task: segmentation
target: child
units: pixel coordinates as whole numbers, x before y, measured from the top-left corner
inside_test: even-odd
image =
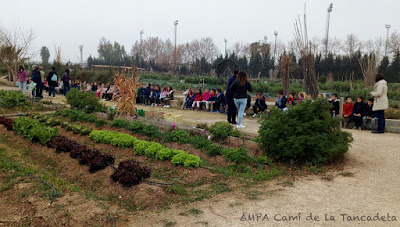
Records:
[[[171,86],[168,86],[167,89],[165,101],[166,105],[163,107],[169,108],[171,104],[171,100],[175,99],[174,98],[174,92]]]
[[[298,101],[299,103],[303,102],[305,97],[304,92],[300,92],[298,96]]]
[[[278,97],[275,104],[276,107],[282,110],[286,108],[287,99],[286,96],[283,95],[283,90],[279,90],[277,94]]]
[[[154,97],[154,87],[152,84],[150,87],[150,92],[149,97],[147,103],[147,104],[152,106],[153,105],[155,100]]]
[[[160,105],[164,106],[165,105],[166,91],[165,87],[163,87],[161,88],[160,97],[160,101],[161,101]]]
[[[375,125],[375,123],[377,119],[375,115],[374,111],[372,111],[374,99],[372,98],[370,98],[365,106],[364,110],[365,110],[363,118],[363,124],[364,128],[372,130]],[[370,120],[370,124],[368,128],[367,126],[368,120]]]
[[[105,89],[104,91],[102,84],[100,82],[98,88],[96,91],[96,95],[99,99],[100,98],[102,93],[104,93]]]
[[[346,127],[348,123],[350,120],[352,113],[354,105],[352,101],[351,97],[346,97],[346,101],[343,105],[343,117],[345,118],[344,120],[343,127]]]
[[[292,91],[289,95],[288,100],[288,104],[289,106],[293,106],[296,105],[296,100],[294,91],[293,93]]]
[[[353,129],[356,129],[361,130],[361,128],[362,118],[365,111],[364,109],[365,105],[362,97],[358,97],[356,103],[355,103],[352,111],[351,120],[355,122],[355,125]]]
[[[207,112],[209,108],[209,102],[208,102],[211,96],[211,94],[207,88],[206,88],[204,93],[203,94],[203,99],[201,103],[205,103],[206,109]]]
[[[94,82],[91,89],[92,92],[97,92],[98,86],[96,82]]]
[[[185,102],[185,107],[183,108],[187,109],[191,109],[195,98],[195,94],[193,90],[191,88],[188,94],[187,94]]]
[[[339,114],[340,105],[340,101],[337,98],[337,94],[335,93],[333,94],[332,94],[331,98],[328,102],[332,104],[331,110],[330,108],[330,113],[333,118]]]
[[[258,112],[262,112],[263,113],[267,108],[267,106],[265,102],[265,98],[259,91],[256,95],[256,99],[255,103],[253,107],[253,111],[254,111],[253,117],[256,117],[258,113]]]
[[[210,110],[211,108],[210,113],[213,109],[213,104],[215,100],[215,93],[216,93],[215,89],[211,89],[210,92],[210,98],[209,98],[207,102],[206,100],[206,108],[208,112],[208,108],[210,105]]]
[[[201,89],[202,88],[198,88],[195,96],[195,99],[192,105],[192,111],[195,106],[196,105],[197,105],[197,109],[200,109],[200,105],[203,99],[203,95]]]
[[[222,113],[223,111],[224,101],[225,99],[224,94],[221,89],[217,89],[214,97],[214,101],[212,101],[211,107],[212,111],[210,112],[220,113],[220,110],[222,106]]]

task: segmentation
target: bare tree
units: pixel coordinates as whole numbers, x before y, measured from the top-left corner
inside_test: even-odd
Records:
[[[361,50],[362,46],[362,44],[359,39],[355,34],[348,34],[347,37],[343,46],[343,50],[351,57],[353,56],[356,51]]]
[[[31,58],[29,51],[30,46],[34,38],[33,30],[23,31],[19,27],[12,31],[5,29],[7,28],[0,27],[0,64],[4,65],[8,69],[9,73],[9,81],[16,81],[16,74],[18,69],[18,65],[23,65],[23,63]]]
[[[396,54],[399,49],[400,51],[400,33],[395,30],[391,34],[388,41],[388,56],[394,57]]]
[[[280,69],[282,77],[283,87],[283,91],[285,95],[288,95],[290,92],[290,73],[292,72],[293,68],[293,56],[289,54],[289,56],[285,51],[282,56],[280,62]]]

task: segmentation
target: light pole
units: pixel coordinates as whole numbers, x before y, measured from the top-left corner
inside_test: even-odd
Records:
[[[332,11],[333,7],[333,3],[331,3],[327,10],[328,14],[327,15],[327,22],[325,42],[326,42],[325,45],[325,58],[327,58],[328,54],[328,44],[329,34],[330,18],[330,14]]]
[[[175,71],[177,56],[177,30],[178,20],[174,21],[174,38],[175,42],[174,53],[174,69]]]
[[[139,59],[139,65],[140,69],[142,67],[141,62],[142,64],[142,54],[143,44],[142,46],[143,41],[142,37],[144,33],[144,32],[142,29],[140,32],[140,51],[139,56],[140,54],[138,61]]]
[[[225,47],[225,57],[227,57],[227,39],[224,39]]]
[[[276,51],[277,45],[277,40],[278,32],[276,31],[274,31],[275,40],[274,49],[274,55],[273,59],[274,65],[275,66]]]
[[[266,43],[267,45],[268,36],[264,36],[265,45]]]
[[[385,56],[387,56],[388,41],[389,35],[389,31],[391,27],[391,25],[387,24],[385,26],[387,30],[387,35],[385,49]]]
[[[83,45],[79,45],[80,53],[80,60],[82,63],[83,59],[83,48],[84,46]]]

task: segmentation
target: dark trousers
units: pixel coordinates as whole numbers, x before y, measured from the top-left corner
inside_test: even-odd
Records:
[[[385,123],[384,110],[377,110],[375,113],[378,120],[378,126],[377,131],[380,132],[384,132],[385,128]]]
[[[50,97],[52,93],[54,98],[55,96],[55,92],[56,94],[55,87],[51,86],[49,86],[49,97]]]
[[[356,116],[352,115],[351,118],[351,120],[355,122],[355,126],[357,127],[361,127],[362,121],[362,117],[360,116]]]
[[[258,114],[256,113],[261,112],[263,113],[265,110],[265,108],[262,108],[255,105],[254,107],[253,105],[253,110],[254,114]],[[259,110],[260,111],[257,111],[257,107]]]
[[[235,104],[228,104],[228,121],[229,123],[233,123],[236,122],[236,115],[237,109]]]
[[[64,83],[63,89],[63,93],[65,97],[67,93],[70,89],[70,87],[69,83]]]

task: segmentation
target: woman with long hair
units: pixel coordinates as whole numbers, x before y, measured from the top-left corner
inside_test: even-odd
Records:
[[[370,92],[371,95],[374,96],[374,101],[372,109],[376,114],[376,116],[378,119],[378,124],[377,131],[373,131],[372,133],[384,133],[385,125],[385,123],[384,110],[388,108],[388,104],[389,104],[387,95],[387,91],[388,89],[384,74],[380,73],[378,74],[377,74],[375,79],[376,85],[375,83],[374,91]]]
[[[238,121],[237,128],[243,128],[245,127],[242,123],[244,113],[247,103],[248,93],[247,95],[248,90],[251,93],[252,89],[247,73],[243,71],[242,71],[238,74],[237,78],[232,84],[229,89],[234,92],[233,97],[234,98],[234,102],[238,110]]]

